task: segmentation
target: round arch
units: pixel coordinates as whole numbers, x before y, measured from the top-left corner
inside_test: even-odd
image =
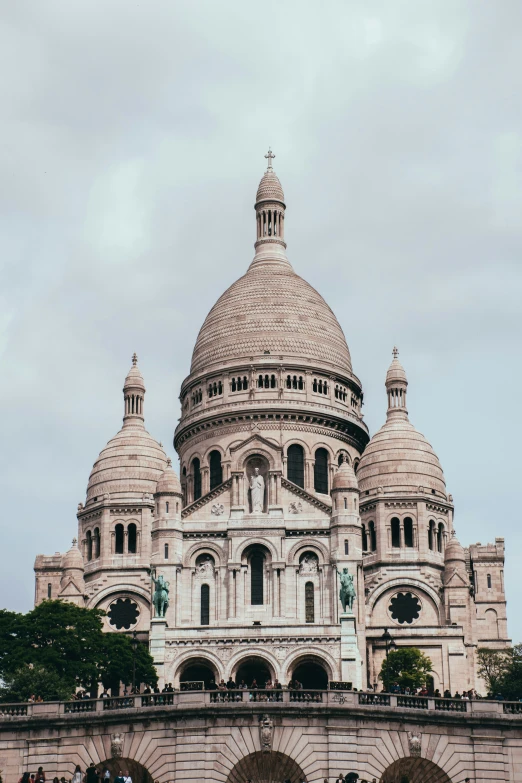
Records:
[[[318,554],[320,566],[324,566],[329,561],[329,554],[325,546],[322,544],[314,537],[309,536],[298,540],[291,548],[287,554],[286,563],[290,566],[294,564],[298,558],[300,552],[305,549],[311,549]]]
[[[443,769],[433,762],[420,757],[410,757],[397,760],[390,765],[384,772],[381,778],[381,783],[452,783],[451,779]]]
[[[215,443],[211,444],[204,453],[202,460],[203,465],[209,467],[209,456],[211,452],[216,451],[221,454],[221,460],[225,459],[226,454],[225,449],[221,446]]]
[[[312,649],[305,652],[298,651],[285,661],[283,675],[286,685],[293,676],[296,668],[303,664],[311,663],[319,665],[325,670],[328,680],[337,680],[337,671],[335,662],[330,655],[322,651]]]
[[[216,565],[225,565],[225,555],[222,549],[218,545],[206,540],[200,540],[188,549],[183,558],[183,567],[194,567],[196,558],[201,554],[209,554],[215,556],[216,561]]]
[[[237,454],[232,456],[238,466],[239,470],[246,470],[246,464],[251,457],[259,456],[267,460],[270,471],[277,468],[276,461],[273,453],[265,446],[256,443]]]
[[[249,780],[253,783],[281,783],[281,781],[288,781],[296,783],[307,779],[301,767],[290,757],[278,751],[267,753],[257,751],[246,756],[236,763],[229,773],[225,783],[244,783],[245,780]]]
[[[192,652],[187,652],[185,655],[176,660],[170,674],[168,681],[173,683],[175,687],[179,687],[180,679],[184,672],[191,666],[207,667],[214,674],[214,678],[217,682],[224,677],[221,661],[215,656],[206,653],[204,654],[200,653],[196,655]]]
[[[121,757],[114,757],[104,761],[97,765],[97,769],[108,769],[111,774],[112,781],[121,772],[125,774],[127,770],[134,783],[153,783],[153,778],[147,769],[137,761],[133,759]],[[115,738],[120,735],[113,735],[113,743]]]
[[[150,599],[150,592],[149,592],[137,585],[131,585],[127,588],[123,589],[115,589],[115,584],[107,587],[92,597],[88,602],[86,608],[97,608],[108,599],[126,596],[133,596],[142,600],[145,605],[150,609],[151,602]]]
[[[327,443],[322,441],[314,442],[314,446],[310,448],[312,458],[314,458],[317,449],[322,448],[326,450],[328,454],[329,460],[329,464],[333,464],[335,459],[335,453],[331,445]]]
[[[313,458],[313,453],[315,450],[315,444],[313,451],[309,445],[304,439],[300,439],[296,437],[293,437],[284,443],[284,454],[285,458],[288,458],[288,448],[293,445],[298,445],[302,447],[306,458],[310,459]]]
[[[387,591],[393,588],[401,588],[412,587],[428,595],[432,599],[440,614],[441,605],[440,596],[429,584],[410,577],[399,578],[388,581],[376,588],[369,598],[368,605],[372,611],[379,598]]]
[[[242,541],[238,546],[234,555],[238,563],[243,557],[246,549],[256,545],[267,548],[272,560],[276,561],[279,559],[275,548],[272,542],[262,537],[254,537],[249,539],[246,541]]]
[[[268,678],[274,680],[278,675],[278,668],[277,661],[271,656],[265,653],[261,653],[257,650],[252,650],[248,652],[243,651],[234,657],[229,664],[229,675],[238,683],[244,678],[248,686],[252,683],[247,681],[248,674],[245,676],[239,676],[242,668],[250,667],[256,680],[259,679],[255,675],[256,667],[260,673],[263,670],[268,672]],[[265,682],[258,683],[258,687],[264,687]]]

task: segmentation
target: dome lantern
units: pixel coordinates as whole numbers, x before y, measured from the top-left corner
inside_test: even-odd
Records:
[[[257,190],[255,206],[256,214],[256,240],[255,245],[256,253],[252,265],[277,263],[290,266],[285,254],[286,244],[284,240],[284,223],[286,206],[284,200],[284,193],[280,182],[272,167],[272,161],[275,157],[270,148],[265,157],[268,161],[267,169],[260,182]]]
[[[405,371],[398,358],[399,351],[395,346],[392,351],[393,359],[387,373],[385,382],[388,398],[388,404],[387,417],[404,418],[408,418],[408,412],[406,406],[406,395],[408,383]]]
[[[124,399],[124,426],[131,423],[139,424],[144,422],[143,408],[144,404],[145,386],[143,377],[137,365],[137,355],[135,352],[132,357],[132,365],[126,377],[123,389]]]

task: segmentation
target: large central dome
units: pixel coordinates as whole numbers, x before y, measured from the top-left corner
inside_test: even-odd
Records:
[[[352,370],[350,355],[343,332],[333,312],[315,289],[295,273],[285,254],[284,229],[285,204],[283,190],[269,158],[269,166],[260,182],[255,203],[257,228],[256,254],[246,274],[234,283],[219,299],[209,313],[199,333],[192,356],[191,375],[214,370],[214,366],[223,366],[231,362],[252,361],[268,354],[284,362],[302,361],[321,366],[325,365],[333,370],[351,376]]]
[[[198,335],[192,358],[191,373],[198,373],[211,369],[213,364],[222,365],[228,362],[271,354],[286,361],[293,359],[309,359],[322,365],[326,363],[349,375],[352,371],[350,355],[343,332],[335,316],[320,294],[310,285],[295,273],[288,262],[279,261],[275,263],[252,264],[247,273],[233,284],[219,299],[209,313]]]

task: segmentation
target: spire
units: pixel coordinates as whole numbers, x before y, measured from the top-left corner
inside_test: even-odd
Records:
[[[255,245],[256,253],[251,268],[260,264],[283,264],[288,267],[290,266],[285,253],[286,245],[284,238],[285,203],[283,190],[280,182],[272,167],[272,162],[275,156],[269,147],[268,153],[264,156],[268,161],[266,171],[261,180],[257,191],[255,207],[256,213],[256,240]]]
[[[134,425],[143,426],[144,418],[143,412],[144,396],[146,391],[143,377],[137,365],[138,358],[136,353],[133,353],[132,360],[132,365],[126,377],[123,388],[124,398],[124,426],[132,424]]]
[[[402,418],[408,418],[408,414],[406,406],[406,395],[408,383],[405,371],[398,358],[399,352],[396,346],[392,352],[393,359],[387,372],[385,383],[388,397],[388,406],[387,417]]]

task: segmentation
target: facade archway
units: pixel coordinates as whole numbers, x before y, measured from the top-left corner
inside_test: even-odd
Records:
[[[128,773],[134,783],[153,783],[153,778],[147,769],[141,764],[133,759],[117,757],[107,760],[97,765],[97,769],[101,770],[108,769],[111,774],[111,781],[122,772],[124,775]]]
[[[291,665],[289,669],[289,679],[295,680],[296,679],[301,683],[304,689],[322,689],[326,690],[328,687],[328,682],[330,678],[327,664],[317,655],[309,655],[299,656]]]
[[[263,753],[258,751],[244,757],[233,767],[228,776],[226,783],[244,783],[247,779],[255,783],[281,783],[281,781],[289,781],[293,783],[299,783],[307,778],[300,766],[290,757],[280,752]]]
[[[433,762],[423,758],[417,757],[410,757],[397,760],[386,769],[381,778],[381,783],[452,783],[451,778],[437,765]]]
[[[180,688],[182,683],[193,682],[204,682],[204,689],[208,689],[212,680],[219,683],[218,674],[208,659],[195,657],[193,658],[188,658],[184,663],[181,671],[179,675]]]
[[[265,658],[258,656],[248,656],[238,661],[234,679],[238,685],[244,680],[247,686],[251,686],[253,681],[256,680],[258,688],[264,688],[267,680],[274,680],[275,676],[269,663]]]

